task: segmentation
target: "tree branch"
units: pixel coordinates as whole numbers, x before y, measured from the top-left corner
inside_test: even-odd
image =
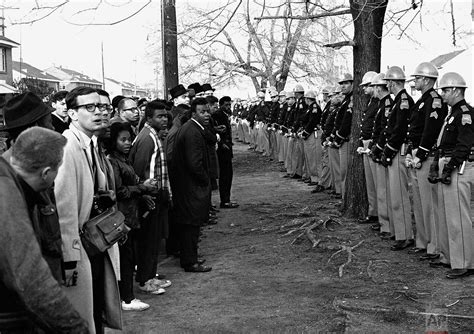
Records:
[[[330,47],[335,49],[339,49],[344,46],[355,46],[355,42],[352,40],[348,40],[346,41],[339,42],[326,44],[322,45],[325,47]]]
[[[281,19],[288,18],[286,19],[307,20],[311,20],[319,18],[332,16],[347,15],[351,14],[351,13],[350,9],[346,9],[348,10],[345,10],[334,12],[323,13],[314,15],[298,16],[263,16],[254,18],[254,20],[276,19]]]

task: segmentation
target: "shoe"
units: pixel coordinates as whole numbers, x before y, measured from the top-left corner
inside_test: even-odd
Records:
[[[328,191],[328,194],[332,196],[334,195],[338,195],[337,194],[335,190],[332,190]]]
[[[381,225],[378,223],[371,225],[371,230],[378,231],[382,230],[381,229]],[[387,233],[389,232],[384,232]]]
[[[310,181],[308,184],[308,186],[316,186],[320,184],[318,182]]]
[[[390,249],[393,251],[397,251],[402,250],[414,245],[414,240],[412,239],[408,239],[410,240],[400,240],[395,243]]]
[[[414,247],[416,248],[413,248],[409,250],[408,249],[408,254],[415,254],[426,253],[426,249],[422,248]],[[420,258],[427,255],[423,255],[419,258],[422,259]]]
[[[303,177],[297,174],[294,174],[294,175],[289,178],[296,179],[300,179]]]
[[[392,237],[391,233],[387,232],[382,232],[378,235],[382,238],[380,239],[386,240],[390,240]]]
[[[200,258],[199,257],[197,261],[198,265],[203,265],[206,261],[206,259]]]
[[[281,178],[291,178],[291,175],[290,174],[286,174]]]
[[[151,279],[153,285],[154,285],[160,288],[166,288],[172,285],[172,284],[170,280],[161,280],[155,277],[156,278]]]
[[[440,254],[425,254],[421,256],[420,256],[419,260],[423,261],[426,260],[434,260],[439,258],[440,256]]]
[[[156,295],[160,295],[165,293],[166,291],[162,288],[157,286],[152,283],[152,280],[148,280],[143,286],[139,285],[139,289],[144,292]]]
[[[133,299],[130,303],[126,303],[123,301],[121,302],[121,306],[123,311],[142,311],[147,309],[151,306],[150,305],[143,302],[138,299]]]
[[[318,185],[314,188],[316,189],[311,190],[311,193],[318,193],[324,191],[324,187],[320,186],[322,185]]]
[[[218,213],[221,211],[217,209],[216,210],[215,206],[212,206],[210,209],[210,211],[214,214]]]
[[[227,202],[229,203],[222,203],[220,204],[220,208],[224,209],[228,209],[240,207],[239,206],[237,203],[231,202]]]
[[[359,218],[357,222],[360,224],[379,223],[378,222],[378,217],[376,216],[367,216],[364,218],[360,219]]]
[[[474,270],[466,269],[452,269],[446,273],[446,278],[453,279],[474,275]]]
[[[185,272],[189,272],[202,273],[211,271],[213,269],[210,267],[201,265],[197,263],[191,266],[183,268]]]
[[[333,195],[334,200],[335,199],[339,199],[338,200],[342,199],[342,195],[340,194],[335,194],[337,195]]]
[[[429,262],[429,266],[433,268],[451,268],[450,264],[444,263],[440,261],[431,261],[433,262]]]
[[[215,225],[219,222],[218,221],[217,219],[211,219],[211,218],[207,221],[206,225]]]

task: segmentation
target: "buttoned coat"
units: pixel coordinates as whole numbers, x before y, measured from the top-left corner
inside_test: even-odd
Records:
[[[94,184],[90,165],[85,150],[88,146],[76,127],[72,124],[63,134],[68,140],[64,150],[63,162],[59,169],[55,182],[55,190],[56,204],[59,217],[63,247],[62,247],[64,262],[77,261],[77,267],[78,277],[76,286],[64,288],[71,302],[84,319],[88,321],[91,333],[95,333],[93,314],[92,278],[90,261],[81,243],[79,232],[83,225],[89,218],[92,206],[94,190]],[[112,277],[116,282],[119,272],[118,263],[118,246],[114,246],[108,250],[114,269],[106,272],[115,272],[116,277]],[[118,290],[109,285],[112,291],[116,290],[116,296],[112,297],[119,300],[115,303],[119,309],[111,310],[116,314],[120,314],[120,300]],[[108,177],[112,169],[108,163],[106,167]]]

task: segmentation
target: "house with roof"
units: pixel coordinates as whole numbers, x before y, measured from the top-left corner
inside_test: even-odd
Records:
[[[21,60],[12,62],[13,72],[13,78],[16,83],[20,84],[24,83],[28,85],[28,84],[32,84],[44,87],[46,91],[47,90],[56,92],[60,90],[60,85],[61,79],[47,73],[45,71],[35,67]]]
[[[69,91],[76,87],[80,86],[84,86],[94,88],[98,88],[102,89],[102,83],[99,81],[85,74],[76,71],[71,69],[67,69],[61,66],[57,67],[53,66],[44,70],[47,74],[51,75],[60,79],[60,83],[59,90],[67,90]]]
[[[13,82],[12,63],[12,49],[19,46],[20,44],[6,37],[5,36],[5,31],[4,18],[0,16],[0,97],[0,104],[4,103],[5,99],[8,99],[7,94],[13,94],[17,92],[16,88],[12,86]]]
[[[147,97],[148,93],[146,89],[137,86],[129,82],[123,81],[122,84],[123,95],[126,96],[130,96]]]

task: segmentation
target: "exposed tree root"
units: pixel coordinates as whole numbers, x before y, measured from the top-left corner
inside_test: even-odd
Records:
[[[361,245],[364,241],[365,240],[361,240],[359,243],[351,247],[343,245],[339,250],[332,254],[328,261],[328,265],[334,256],[335,257],[338,254],[345,251],[347,252],[348,257],[346,262],[339,266],[339,277],[343,277],[343,271],[344,267],[352,262],[352,257],[355,256],[352,251]]]

